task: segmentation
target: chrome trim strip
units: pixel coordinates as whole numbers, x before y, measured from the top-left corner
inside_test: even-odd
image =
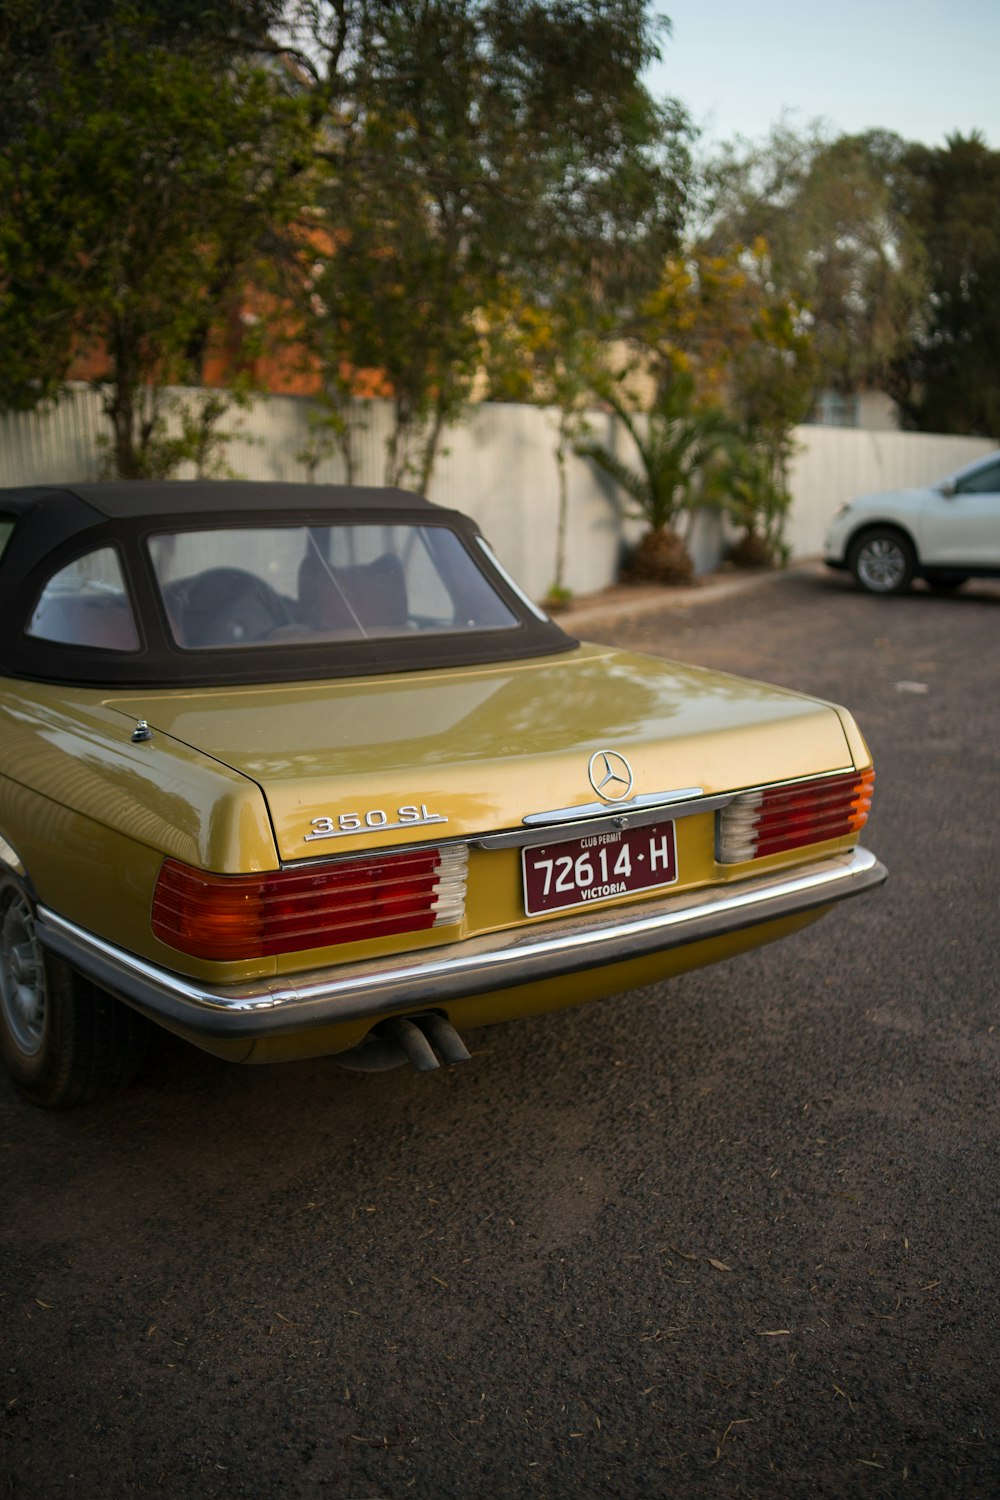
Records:
[[[607,813],[610,809],[618,813],[624,813],[649,807],[666,807],[696,799],[704,798],[704,791],[700,786],[657,793],[644,794],[625,801],[610,804],[606,801],[578,805],[527,815],[521,820],[524,825],[532,827],[543,827]]]
[[[574,912],[572,916],[426,951],[229,986],[217,986],[169,972],[86,932],[46,908],[38,909],[38,935],[44,946],[96,983],[155,1019],[194,1034],[233,1040],[298,1032],[342,1021],[375,1018],[625,961],[731,933],[831,904],[882,884],[888,873],[874,855],[860,847],[793,869],[626,906]]]
[[[511,591],[536,618],[545,623],[550,623],[550,616],[526,594],[502,565],[491,547],[484,537],[477,533],[476,541],[492,565]]]
[[[13,847],[0,834],[0,864],[22,878],[26,875],[24,866]]]
[[[473,837],[470,842],[476,847],[489,849],[529,847],[555,838],[559,840],[642,827],[663,820],[665,813],[671,821],[701,813],[709,813],[730,805],[736,793],[702,798],[690,802],[674,803],[655,802],[642,810],[636,811],[640,798],[614,809],[608,805],[594,804],[604,815],[600,817],[585,817],[575,821],[539,823],[525,829]],[[579,813],[585,809],[577,808],[565,811]]]

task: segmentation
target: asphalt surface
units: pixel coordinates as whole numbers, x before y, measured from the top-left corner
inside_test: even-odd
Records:
[[[134,1088],[112,1101],[60,1116],[38,1112],[0,1084],[0,1496],[329,1496],[339,1500],[469,1497],[993,1496],[1000,1494],[997,1060],[1000,711],[1000,585],[971,585],[954,597],[867,598],[817,571],[792,573],[755,590],[644,613],[589,617],[589,636],[788,684],[848,703],[867,732],[879,773],[867,842],[891,868],[890,884],[781,945],[614,1001],[474,1034],[472,1063],[432,1075],[349,1076],[327,1061],[265,1069],[230,1068],[170,1041]]]

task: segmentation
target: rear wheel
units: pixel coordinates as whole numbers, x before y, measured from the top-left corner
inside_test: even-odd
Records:
[[[10,874],[0,875],[0,1054],[14,1082],[34,1103],[51,1108],[67,1107],[106,1095],[133,1079],[144,1057],[148,1033],[146,1020],[45,953],[37,937],[34,906],[22,883]]]
[[[851,546],[848,560],[850,568],[859,585],[867,591],[884,595],[903,593],[908,589],[914,575],[916,559],[912,545],[902,533],[890,528],[876,528],[862,534]]]

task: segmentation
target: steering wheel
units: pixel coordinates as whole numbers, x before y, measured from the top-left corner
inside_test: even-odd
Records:
[[[280,626],[293,622],[290,604],[266,582],[248,571],[230,567],[216,567],[204,571],[187,580],[175,602],[184,644],[192,647],[235,646],[263,641]]]

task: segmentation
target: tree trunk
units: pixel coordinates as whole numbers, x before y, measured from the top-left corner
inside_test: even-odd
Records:
[[[558,476],[558,499],[554,580],[552,590],[560,594],[564,589],[568,511],[568,482],[566,468],[566,453],[569,442],[570,411],[563,409],[560,413],[556,451],[556,460]]]

